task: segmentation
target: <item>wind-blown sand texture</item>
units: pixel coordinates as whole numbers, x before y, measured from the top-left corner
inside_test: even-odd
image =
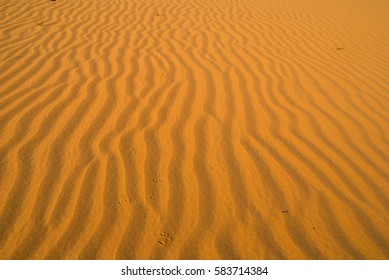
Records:
[[[64,0],[0,0],[0,259],[389,259],[389,40],[388,1],[379,0]]]

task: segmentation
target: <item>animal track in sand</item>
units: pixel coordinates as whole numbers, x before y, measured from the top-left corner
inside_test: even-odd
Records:
[[[120,198],[118,204],[120,205],[129,204],[131,201],[129,197],[130,196],[122,196],[124,195],[120,196]]]
[[[163,181],[161,180],[159,174],[154,174],[154,179],[151,181],[154,183],[159,183]]]
[[[129,152],[130,157],[133,158],[136,156],[137,152],[135,148],[133,146]]]
[[[35,22],[36,26],[40,26],[40,27],[44,25],[44,21],[46,17],[47,16],[43,16],[38,22]]]
[[[150,199],[154,200],[152,199],[156,199],[159,197],[154,193],[156,192],[152,192],[150,196]]]
[[[158,112],[158,115],[161,116],[166,116],[166,112],[161,110],[161,111]]]
[[[169,233],[163,232],[160,233],[160,239],[159,237],[158,243],[162,246],[164,246],[170,244],[172,240]]]
[[[159,78],[160,81],[164,81],[166,78],[166,73],[160,73]]]

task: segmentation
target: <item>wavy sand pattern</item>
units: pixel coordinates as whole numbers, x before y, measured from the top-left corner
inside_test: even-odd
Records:
[[[0,259],[389,259],[389,26],[387,1],[259,0],[83,0],[30,0],[0,2]]]

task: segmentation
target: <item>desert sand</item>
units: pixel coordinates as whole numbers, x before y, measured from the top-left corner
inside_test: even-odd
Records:
[[[389,0],[20,0],[0,0],[0,259],[389,259]]]

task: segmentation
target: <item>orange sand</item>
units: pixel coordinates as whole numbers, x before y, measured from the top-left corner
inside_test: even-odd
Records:
[[[0,259],[389,259],[389,0],[58,0],[0,0]]]

